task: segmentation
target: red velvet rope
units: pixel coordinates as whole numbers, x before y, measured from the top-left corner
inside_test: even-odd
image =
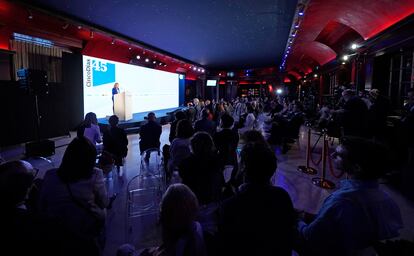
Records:
[[[310,154],[310,158],[312,162],[315,166],[318,166],[322,160],[322,154],[321,152],[320,159],[316,162],[315,162],[312,156],[312,151]]]

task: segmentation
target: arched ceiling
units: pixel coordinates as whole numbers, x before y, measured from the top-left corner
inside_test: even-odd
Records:
[[[297,2],[297,0],[224,0],[200,1],[170,0],[134,1],[70,0],[28,0],[23,2],[68,15],[80,20],[120,34],[163,50],[209,68],[250,68],[279,66],[289,32]]]
[[[295,69],[305,71],[310,69],[309,62],[305,60],[311,58],[320,64],[318,65],[323,65],[335,58],[344,45],[349,45],[356,40],[366,40],[370,38],[408,16],[414,13],[414,0],[314,0],[310,0],[307,6],[294,41],[290,55],[287,60],[287,71]]]

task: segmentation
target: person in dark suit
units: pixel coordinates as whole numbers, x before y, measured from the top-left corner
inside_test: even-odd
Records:
[[[194,128],[195,130],[195,132],[203,131],[208,133],[211,135],[215,134],[216,128],[215,122],[209,120],[210,111],[206,108],[205,107],[202,111],[202,119],[197,121]]]
[[[114,85],[114,87],[112,89],[112,93],[113,109],[113,113],[114,111],[114,96],[115,94],[119,94],[120,93],[119,84],[117,81]]]
[[[117,167],[118,173],[120,170],[120,166],[123,166],[123,158],[127,156],[128,148],[127,149],[128,141],[125,131],[117,126],[119,121],[119,119],[116,115],[112,115],[109,119],[110,128],[104,132],[103,138],[103,142],[104,150],[112,154],[114,160]]]
[[[156,122],[156,117],[154,113],[150,112],[147,116],[148,122],[140,128],[140,141],[139,143],[141,155],[145,150],[152,148],[158,148],[159,150],[160,144],[160,137],[162,132],[162,128],[161,125]],[[147,154],[145,159],[149,159],[149,154]]]
[[[239,187],[238,193],[234,196],[223,202],[219,212],[218,238],[219,244],[219,251],[218,255],[283,255],[290,256],[292,252],[296,216],[291,199],[288,193],[282,188],[273,186],[270,181],[277,167],[277,161],[274,154],[268,145],[261,143],[250,143],[245,145],[241,153],[241,168],[244,175],[244,179],[245,183]]]

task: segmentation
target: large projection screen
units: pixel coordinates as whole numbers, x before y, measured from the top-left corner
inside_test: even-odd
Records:
[[[119,83],[120,92],[129,92],[132,96],[132,113],[137,113],[174,108],[179,107],[179,76],[178,74],[112,61],[83,55],[83,78],[84,100],[84,113],[95,112],[98,118],[102,118],[113,114],[112,89],[115,83]]]

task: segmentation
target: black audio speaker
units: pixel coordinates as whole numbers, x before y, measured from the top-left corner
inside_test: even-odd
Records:
[[[20,86],[29,89],[33,92],[37,94],[40,93],[48,93],[48,79],[47,72],[43,70],[25,69],[20,69],[17,71],[17,75]]]
[[[28,142],[25,146],[25,155],[28,157],[45,157],[50,156],[55,154],[55,145],[54,141],[48,140],[39,140],[41,141]]]

